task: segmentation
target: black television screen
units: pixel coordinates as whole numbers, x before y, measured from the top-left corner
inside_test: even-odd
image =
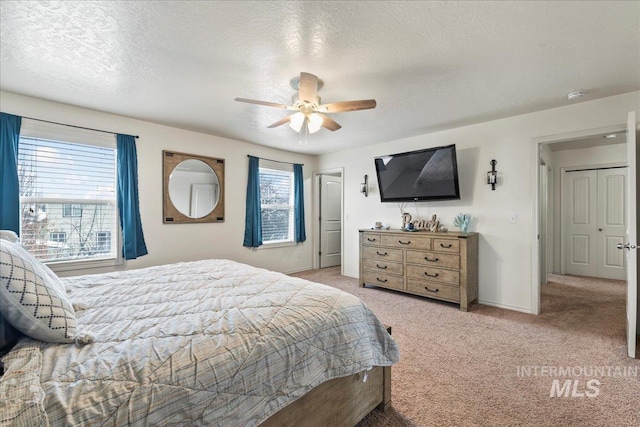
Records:
[[[393,202],[427,200],[437,200],[460,199],[455,144],[446,146],[437,147],[385,156],[375,158],[375,164],[380,194],[381,202]]]

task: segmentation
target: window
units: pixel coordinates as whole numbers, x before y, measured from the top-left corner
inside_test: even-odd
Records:
[[[109,252],[111,248],[111,232],[109,231],[103,232],[105,231],[101,232],[97,232],[97,251],[102,253]]]
[[[82,205],[76,204],[64,204],[63,207],[63,216],[66,217],[81,217],[82,215]]]
[[[66,242],[66,232],[54,232],[50,233],[50,241],[54,243],[61,244],[67,243]]]
[[[107,135],[55,125],[38,123],[24,119],[19,142],[18,170],[20,189],[21,217],[21,240],[23,245],[40,260],[46,263],[56,263],[57,267],[70,268],[74,263],[79,268],[91,267],[87,262],[119,261],[119,255],[113,237],[117,232],[116,173],[116,143],[114,135]]]
[[[262,239],[264,244],[283,243],[292,243],[294,240],[293,229],[294,231],[294,194],[292,165],[284,164],[276,164],[272,166],[259,168],[262,226]],[[268,161],[267,164],[272,165]]]

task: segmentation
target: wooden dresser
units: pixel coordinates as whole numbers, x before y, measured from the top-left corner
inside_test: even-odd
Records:
[[[362,287],[368,284],[446,301],[457,303],[462,311],[467,311],[469,304],[478,298],[478,233],[440,232],[428,232],[424,231],[410,232],[395,230],[364,229],[360,230],[360,283]]]

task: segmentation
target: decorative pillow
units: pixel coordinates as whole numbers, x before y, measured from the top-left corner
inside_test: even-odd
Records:
[[[21,332],[35,339],[48,342],[70,343],[74,341],[76,330],[76,320],[74,310],[59,279],[44,265],[18,243],[12,243],[6,240],[0,240],[0,314]]]
[[[0,230],[0,239],[5,240],[7,240],[14,243],[19,241],[19,238],[15,232],[10,230]]]

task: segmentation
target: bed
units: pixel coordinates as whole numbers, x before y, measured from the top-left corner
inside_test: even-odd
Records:
[[[52,425],[148,426],[163,425],[254,426],[311,425],[339,425],[353,425],[374,407],[386,408],[390,401],[390,366],[399,360],[398,348],[387,330],[359,298],[330,287],[228,260],[215,259],[166,265],[135,270],[60,279],[76,320],[75,329],[61,344],[23,337],[3,359],[5,372],[0,383],[0,425]],[[2,278],[5,289],[7,257],[2,258]],[[40,270],[34,272],[49,281],[52,273]]]

